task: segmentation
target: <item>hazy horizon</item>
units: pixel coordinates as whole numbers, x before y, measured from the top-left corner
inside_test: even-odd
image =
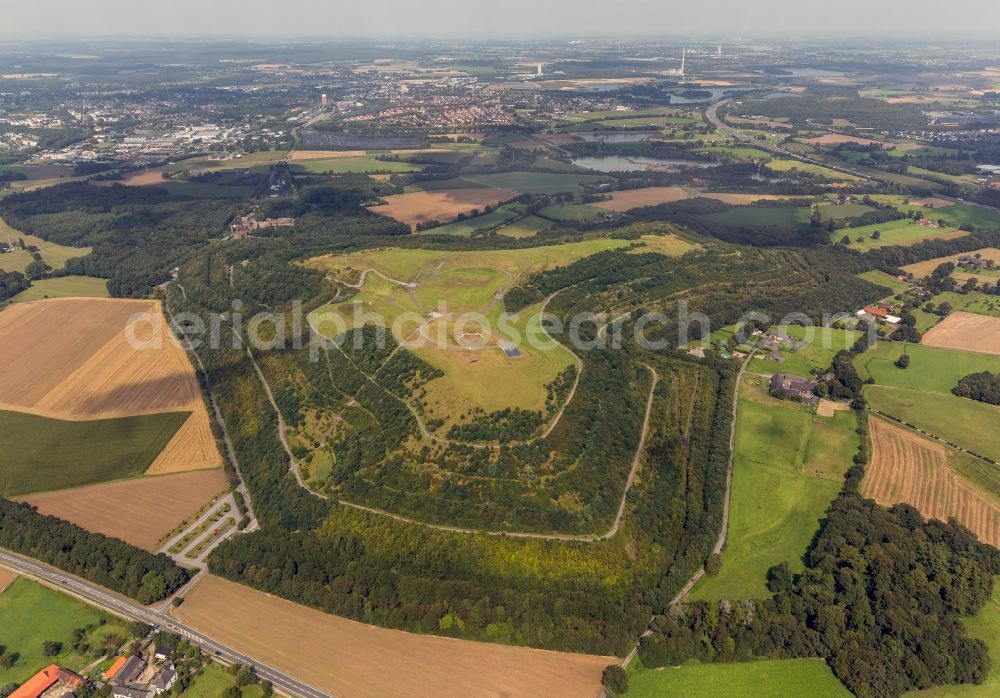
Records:
[[[719,0],[710,10],[698,3],[665,4],[654,0],[630,0],[612,5],[592,0],[507,0],[503,2],[431,0],[416,3],[397,0],[352,4],[304,0],[287,6],[268,0],[173,0],[168,3],[145,0],[38,0],[6,7],[0,29],[1,39],[106,38],[127,36],[245,38],[437,38],[461,36],[472,38],[612,37],[650,38],[664,36],[802,38],[875,36],[887,38],[1000,39],[1000,3],[986,3],[981,0],[953,0],[946,11],[934,16],[904,0],[824,2],[805,0],[792,4],[778,0],[741,1]]]

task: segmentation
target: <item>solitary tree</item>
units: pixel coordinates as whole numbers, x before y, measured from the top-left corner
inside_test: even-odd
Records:
[[[610,696],[619,696],[627,692],[628,686],[628,675],[624,668],[617,664],[607,665],[602,674],[602,684],[605,688]]]
[[[909,366],[911,361],[911,357],[907,354],[904,353],[899,357],[895,363],[898,368],[903,369],[907,369]]]

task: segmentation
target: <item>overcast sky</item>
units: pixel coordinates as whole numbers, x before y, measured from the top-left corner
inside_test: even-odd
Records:
[[[289,37],[390,36],[436,37],[455,36],[674,36],[678,35],[727,36],[878,35],[953,38],[963,36],[1000,39],[1000,3],[995,0],[950,0],[936,4],[919,0],[695,0],[409,0],[0,0],[0,37],[151,35],[201,36],[208,35]]]

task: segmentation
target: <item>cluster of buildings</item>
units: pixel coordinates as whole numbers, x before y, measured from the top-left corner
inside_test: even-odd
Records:
[[[792,399],[813,406],[818,405],[820,399],[815,393],[818,382],[795,376],[780,374],[775,374],[769,379],[769,392],[772,396],[784,399]]]
[[[899,325],[902,321],[901,317],[893,314],[896,310],[894,305],[888,301],[883,301],[878,303],[868,306],[856,312],[855,315],[860,321],[876,324],[886,324],[894,326]]]
[[[112,694],[115,698],[153,698],[169,691],[177,681],[178,675],[176,669],[163,652],[157,651],[153,656],[153,661],[149,661],[143,656],[119,656],[101,677],[111,686]]]
[[[85,681],[83,677],[76,673],[55,664],[51,664],[36,674],[10,694],[10,698],[40,698],[44,696],[51,696],[55,698],[66,698],[74,695],[74,691],[80,687]]]

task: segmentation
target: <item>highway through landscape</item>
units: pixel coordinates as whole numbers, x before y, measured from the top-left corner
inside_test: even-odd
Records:
[[[119,616],[144,623],[178,635],[207,653],[214,659],[230,664],[236,663],[252,667],[258,677],[271,682],[275,690],[288,695],[306,698],[333,698],[331,694],[319,690],[216,641],[206,635],[187,626],[168,616],[166,612],[152,609],[57,569],[4,549],[0,549],[0,564],[54,588],[73,595],[96,607]]]

